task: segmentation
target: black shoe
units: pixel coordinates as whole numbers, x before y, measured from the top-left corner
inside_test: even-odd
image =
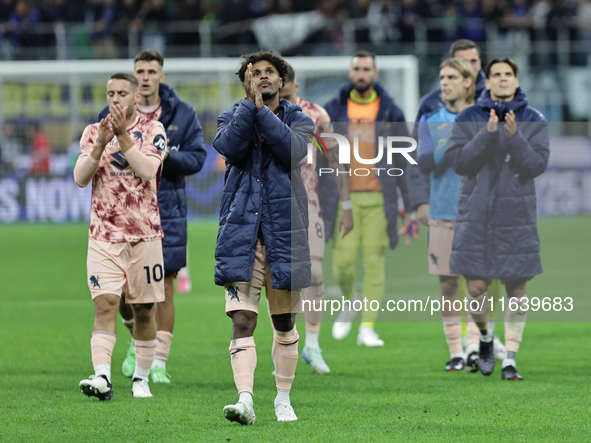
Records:
[[[92,396],[97,397],[100,401],[111,400],[114,398],[114,394],[111,383],[108,380],[106,376],[102,375],[97,376],[92,374],[88,379],[82,380],[79,384],[82,393],[88,396]]]
[[[522,376],[519,374],[514,366],[507,366],[503,368],[502,369],[502,380],[522,381],[524,380]]]
[[[495,365],[494,350],[494,345],[492,339],[490,343],[486,343],[481,340],[480,343],[478,367],[480,371],[483,375],[487,376],[491,375],[494,370]]]
[[[475,351],[468,356],[466,363],[466,367],[465,365],[466,372],[473,373],[479,372],[478,371],[478,360],[479,362],[478,353]]]
[[[465,368],[463,367],[465,366],[464,359],[460,357],[456,357],[451,360],[451,361],[447,362],[445,369],[445,371],[453,372],[454,371],[460,371]]]

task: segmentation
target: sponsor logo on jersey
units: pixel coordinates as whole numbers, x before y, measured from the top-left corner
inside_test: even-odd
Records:
[[[125,157],[124,153],[120,150],[110,154],[113,159],[114,160],[109,163],[113,166],[121,171],[125,170],[129,165],[129,164]]]

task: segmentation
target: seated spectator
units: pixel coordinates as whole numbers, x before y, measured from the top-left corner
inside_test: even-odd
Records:
[[[122,0],[117,11],[117,44],[122,50],[129,45],[129,32],[140,32],[141,22],[138,16],[141,7],[140,0]]]
[[[154,49],[164,56],[166,43],[165,25],[169,22],[169,17],[164,0],[144,0],[139,15],[141,20],[142,38],[141,43],[142,47]]]
[[[115,42],[115,36],[114,32],[117,16],[117,12],[115,0],[105,0],[95,1],[95,14],[93,44],[93,55],[95,59],[110,59],[117,58],[117,48]]]
[[[252,13],[247,0],[225,0],[217,18],[224,25],[221,31],[221,39],[220,43],[230,45],[249,43],[255,41],[250,30],[243,29],[240,25],[234,23],[252,19]]]
[[[400,39],[400,32],[397,26],[401,17],[400,4],[390,0],[373,0],[368,8],[367,19],[370,31],[370,37],[372,42],[377,46],[381,46],[389,43],[398,42]]]
[[[12,11],[8,17],[7,29],[11,43],[15,51],[14,58],[26,58],[26,48],[34,46],[35,42],[35,34],[31,32],[35,24],[39,22],[40,16],[38,10],[30,5],[24,0],[17,0]]]
[[[200,0],[180,0],[177,5],[176,16],[176,21],[193,21],[197,22],[202,20],[204,15]],[[200,36],[198,32],[189,32],[183,29],[183,32],[178,32],[175,37],[175,44],[183,46],[192,45],[199,45],[200,41]],[[193,27],[197,31],[197,25]]]

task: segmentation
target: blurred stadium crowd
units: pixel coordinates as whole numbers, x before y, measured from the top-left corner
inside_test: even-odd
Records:
[[[381,54],[444,52],[451,42],[459,38],[466,38],[484,44],[485,52],[507,49],[507,45],[526,42],[534,46],[530,62],[535,66],[551,66],[556,64],[561,48],[542,50],[550,42],[566,41],[570,65],[586,65],[591,39],[591,1],[586,0],[252,0],[0,0],[1,55],[5,60],[51,58],[125,58],[139,46],[156,48],[168,56],[218,55],[235,56],[251,49],[244,46],[262,44],[256,22],[272,19],[286,26],[293,25],[298,14],[312,14],[304,26],[289,26],[292,44],[282,43],[285,55],[305,55],[350,54],[352,47],[369,49]],[[419,46],[429,43],[429,49]],[[546,57],[540,56],[540,52],[548,53]]]
[[[492,58],[510,56],[520,65],[519,84],[527,91],[530,104],[540,110],[552,124],[551,136],[577,136],[580,149],[588,152],[591,114],[589,55],[591,39],[591,0],[208,0],[0,0],[0,63],[27,60],[78,60],[101,59],[132,59],[142,48],[156,49],[168,59],[178,57],[229,57],[238,59],[239,55],[264,49],[272,49],[287,57],[340,55],[348,57],[357,50],[364,49],[378,54],[378,69],[383,55],[414,55],[419,61],[419,91],[421,96],[438,86],[439,65],[447,56],[451,42],[462,37],[478,42],[484,64]],[[71,161],[79,151],[77,128],[72,129],[72,116],[95,119],[96,96],[91,81],[84,79],[78,99],[68,81],[48,76],[31,81],[10,77],[0,69],[0,90],[4,99],[0,118],[0,179],[14,175],[23,202],[25,187],[23,177],[65,175]],[[185,76],[182,97],[195,107],[203,124],[214,123],[221,109],[214,109],[218,92],[223,86],[209,74]],[[218,180],[216,165],[211,163],[212,176],[203,186],[197,182],[195,196]],[[84,103],[85,113],[72,106],[77,100]],[[590,157],[576,163],[591,169]],[[334,78],[326,81],[326,88],[334,88]],[[176,87],[174,76],[166,78]],[[412,121],[415,115],[406,115],[407,121]]]

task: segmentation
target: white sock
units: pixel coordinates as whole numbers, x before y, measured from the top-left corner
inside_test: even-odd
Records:
[[[253,401],[252,394],[251,394],[247,392],[244,392],[239,395],[239,402],[241,402],[250,406],[254,405],[253,404]]]
[[[508,366],[511,366],[516,367],[516,363],[514,359],[505,358],[502,362],[502,368],[504,368]]]
[[[159,367],[163,368],[164,371],[166,371],[166,361],[154,358],[152,365],[152,368]]]
[[[136,364],[134,372],[132,379],[137,378],[139,378],[147,381],[149,376],[150,370],[151,369],[147,369],[141,368]]]
[[[279,404],[290,404],[289,391],[277,391],[277,395],[274,401],[274,405],[276,406]]]
[[[464,359],[464,355],[461,351],[460,353],[454,353],[450,354],[450,358],[453,360],[455,358],[460,358]]]
[[[319,333],[316,333],[306,332],[305,337],[305,347],[311,348],[315,348],[319,347]]]
[[[479,352],[479,344],[477,343],[469,343],[466,349],[466,355],[470,356],[469,355],[474,352]]]
[[[489,343],[493,341],[494,337],[494,334],[489,330],[487,330],[487,331],[483,333],[484,332],[480,331],[480,340],[485,343]]]
[[[111,380],[111,367],[108,365],[100,365],[96,367],[95,368],[95,375],[99,376],[102,375],[106,376],[107,379],[110,384]]]

